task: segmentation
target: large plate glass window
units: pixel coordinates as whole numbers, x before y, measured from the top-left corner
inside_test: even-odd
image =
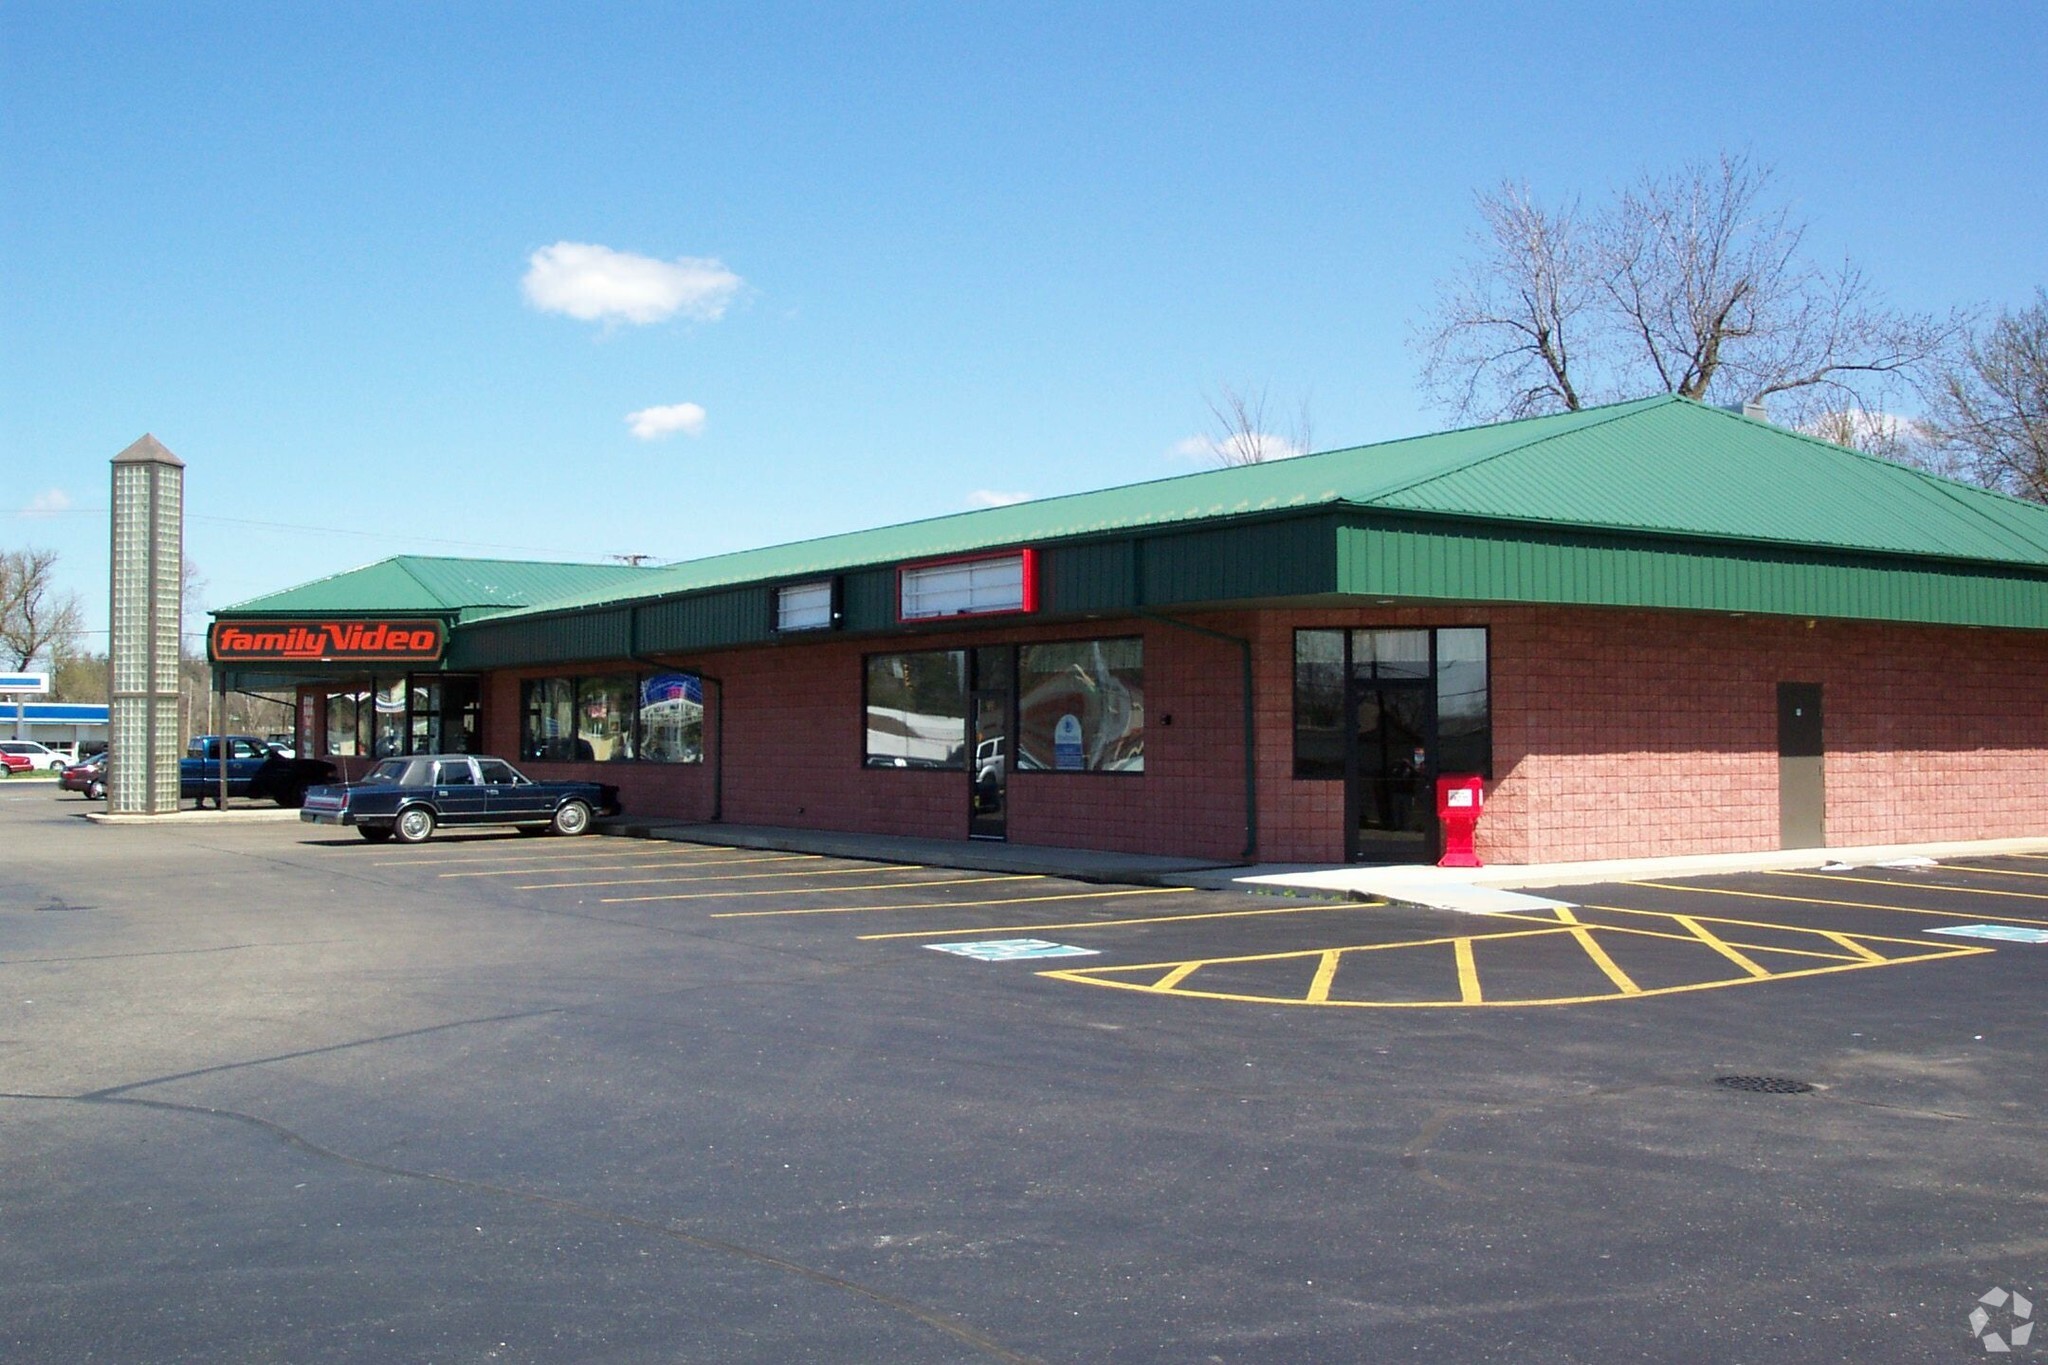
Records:
[[[637,756],[644,761],[675,763],[702,762],[704,706],[701,677],[688,673],[665,673],[649,676],[640,683],[638,743]]]
[[[869,656],[864,663],[865,765],[871,767],[938,769],[964,769],[968,693],[965,650],[946,650]]]
[[[1344,778],[1347,733],[1358,724],[1354,712],[1347,709],[1347,678],[1354,693],[1381,684],[1426,686],[1433,708],[1433,772],[1492,774],[1488,631],[1479,627],[1432,629],[1304,629],[1295,632],[1294,767],[1296,778],[1333,780]]]
[[[528,760],[543,761],[698,763],[703,759],[703,702],[700,676],[681,672],[647,676],[629,673],[526,679],[522,684],[520,755]]]
[[[1017,765],[1023,770],[1140,773],[1144,771],[1144,686],[1142,638],[1130,637],[1028,645],[1019,648]]]

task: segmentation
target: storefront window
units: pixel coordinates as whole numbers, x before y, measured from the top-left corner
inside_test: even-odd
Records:
[[[1135,637],[1021,646],[1018,657],[1018,767],[1027,770],[1115,772],[1144,771],[1143,641]]]
[[[703,709],[702,680],[692,673],[655,674],[640,683],[639,695],[637,756],[644,761],[675,763],[697,763],[703,760]]]
[[[634,713],[638,692],[637,679],[632,675],[605,675],[577,679],[577,731],[580,742],[579,754],[587,747],[589,757],[597,761],[623,761],[634,757]]]
[[[637,760],[674,763],[702,762],[703,707],[701,681],[695,674],[672,673],[643,678],[635,673],[528,679],[521,684],[521,755],[528,760],[615,762]]]
[[[1295,777],[1309,779],[1335,779],[1344,776],[1345,633],[1337,630],[1300,630],[1295,635]]]
[[[872,767],[939,769],[963,769],[965,760],[967,704],[966,652],[956,650],[868,656],[865,669],[866,765]]]
[[[530,760],[563,761],[578,758],[575,729],[575,680],[570,678],[539,678],[522,682],[521,729],[520,750],[522,757]]]
[[[327,728],[325,752],[330,755],[353,756],[363,754],[367,747],[366,735],[370,712],[370,694],[362,691],[330,692],[326,698]]]
[[[1375,685],[1391,684],[1405,694],[1420,683],[1433,708],[1434,772],[1492,774],[1488,634],[1484,628],[1447,628],[1434,630],[1298,630],[1295,634],[1295,777],[1303,779],[1341,779],[1345,774],[1347,711],[1347,678],[1361,706],[1377,706],[1381,699]]]
[[[1443,629],[1436,632],[1436,681],[1439,772],[1491,774],[1490,694],[1487,632],[1482,628]]]
[[[404,677],[379,680],[375,690],[375,755],[380,758],[407,753],[407,691]]]

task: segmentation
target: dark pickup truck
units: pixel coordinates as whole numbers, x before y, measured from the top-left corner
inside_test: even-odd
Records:
[[[333,764],[321,760],[285,758],[255,735],[197,736],[189,742],[187,755],[180,763],[180,798],[193,799],[202,807],[209,801],[219,801],[222,748],[226,748],[227,796],[272,799],[281,807],[301,807],[307,787],[334,782],[339,774]]]

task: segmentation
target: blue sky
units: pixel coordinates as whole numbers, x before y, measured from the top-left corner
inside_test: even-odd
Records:
[[[0,10],[0,548],[55,547],[96,631],[105,629],[107,460],[147,430],[188,462],[188,547],[212,608],[397,553],[678,559],[956,511],[990,495],[1052,495],[1201,468],[1175,448],[1209,426],[1205,393],[1266,386],[1278,408],[1308,396],[1318,448],[1355,444],[1443,426],[1419,394],[1409,337],[1474,226],[1473,191],[1514,176],[1546,196],[1601,195],[1639,173],[1734,149],[1769,163],[1822,258],[1852,255],[1899,306],[2022,305],[2048,277],[2048,11],[2037,5],[1202,5],[84,4],[9,0]]]

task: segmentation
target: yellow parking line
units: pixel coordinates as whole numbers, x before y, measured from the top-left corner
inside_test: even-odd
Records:
[[[1672,915],[1673,920],[1685,927],[1689,932],[1752,976],[1760,979],[1770,976],[1771,972],[1743,954],[1735,947],[1708,930],[1694,917],[1683,915]]]
[[[1873,951],[1847,934],[1833,931],[1821,931],[1823,936],[1835,942],[1869,962],[1884,962],[1889,960]]]
[[[1730,940],[1717,940],[1734,949],[1792,956],[1810,957],[1830,961],[1858,960],[1856,955],[1833,953]],[[1705,942],[1699,935],[1674,933],[1628,926],[1604,924],[1597,926],[1604,932],[1650,937],[1684,943]],[[1739,924],[1811,935],[1823,935],[1823,931],[1806,927],[1766,924],[1750,924],[1745,921],[1712,919],[1708,922],[1723,924]],[[1692,921],[1695,917],[1675,915],[1669,912],[1636,911],[1624,908],[1587,904],[1583,909],[1650,915],[1660,918]],[[1907,943],[1917,947],[1925,946],[1923,940],[1896,940],[1874,935],[1862,935],[1880,941]],[[1765,976],[1773,974],[1765,968]]]
[[[1359,902],[1310,904],[1278,908],[1115,919],[1111,920],[973,927],[938,930],[899,931],[858,936],[860,942],[910,938],[928,938],[1054,930],[1084,930],[1201,920],[1309,913],[1320,911],[1359,908]],[[1112,893],[1122,895],[1145,894],[1141,891]]]
[[[1016,879],[1009,876],[989,876],[912,882],[881,886],[838,886],[811,888],[770,888],[755,890],[698,892],[641,896],[600,898],[599,904],[614,904],[770,895],[824,894],[834,892],[866,892],[896,889],[921,889],[925,887],[981,883]]]
[[[2048,900],[2048,893],[2039,893],[1948,885],[1923,881],[1909,883],[1872,878],[1851,877],[1838,874],[1808,873],[1777,870],[1770,875],[1807,878],[1835,882],[1856,883],[1908,889],[1917,887],[1931,890],[1952,891],[1962,894],[2038,900]]]
[[[1579,924],[1577,917],[1569,908],[1559,906],[1556,912],[1560,921],[1570,925],[1580,925],[1570,932],[1585,953],[1623,994],[1637,995],[1642,993],[1642,988],[1629,977],[1595,941],[1589,929]]]
[[[2048,878],[2048,872],[2038,872],[2014,869],[1986,867],[1956,862],[1942,862],[1939,866],[1945,870],[1962,871],[1986,875],[2033,878]]]
[[[1086,892],[967,901],[930,902],[892,905],[794,908],[763,911],[738,911],[713,913],[706,917],[713,919],[771,917],[885,912],[937,908],[959,911],[986,906],[1104,898],[1115,896],[1161,894],[1187,888],[1146,888],[1119,892]]]
[[[1648,888],[1799,904],[1868,909],[1936,917],[1952,920],[1975,913],[1955,910],[1945,910],[1776,894],[1642,881],[1620,883]],[[2039,925],[2048,924],[2048,920],[2032,919],[2000,913],[1984,917],[2000,922]],[[1762,927],[1795,928],[1800,926],[1766,925]],[[1642,913],[1670,913],[1666,912],[1637,912]]]
[[[923,870],[921,865],[894,865],[869,871],[839,867],[747,873],[724,873],[707,876],[685,874],[518,885],[513,889],[555,889],[612,886],[641,885],[682,882],[693,885],[738,880],[757,880],[797,877],[840,876],[876,876],[895,875],[907,870]]]
[[[410,855],[385,855],[368,860],[375,866],[414,866],[438,864],[496,863],[515,860],[528,861],[565,857],[596,856],[646,856],[653,850],[638,846],[630,851],[617,846],[625,841],[604,838],[582,841],[550,840],[554,847],[527,853],[495,853],[484,855],[427,851]],[[527,841],[475,841],[493,847],[531,847]],[[728,850],[686,845],[708,852],[723,852]],[[634,845],[643,845],[650,841],[636,841]]]
[[[1457,938],[1454,950],[1462,1004],[1483,1004],[1483,996],[1477,973],[1472,937]]]
[[[818,861],[814,855],[776,855],[769,856],[723,859],[656,859],[652,861],[601,864],[583,863],[582,867],[593,867],[613,871],[660,867],[673,868],[693,868],[751,864],[767,862]],[[441,879],[464,879],[539,874],[580,870],[576,864],[563,864],[553,866],[516,868],[463,872],[443,872],[435,875]]]
[[[1327,1001],[1335,976],[1340,955],[1336,950],[1325,950],[1322,954],[1314,977],[1311,983],[1306,999],[1314,1004]]]

